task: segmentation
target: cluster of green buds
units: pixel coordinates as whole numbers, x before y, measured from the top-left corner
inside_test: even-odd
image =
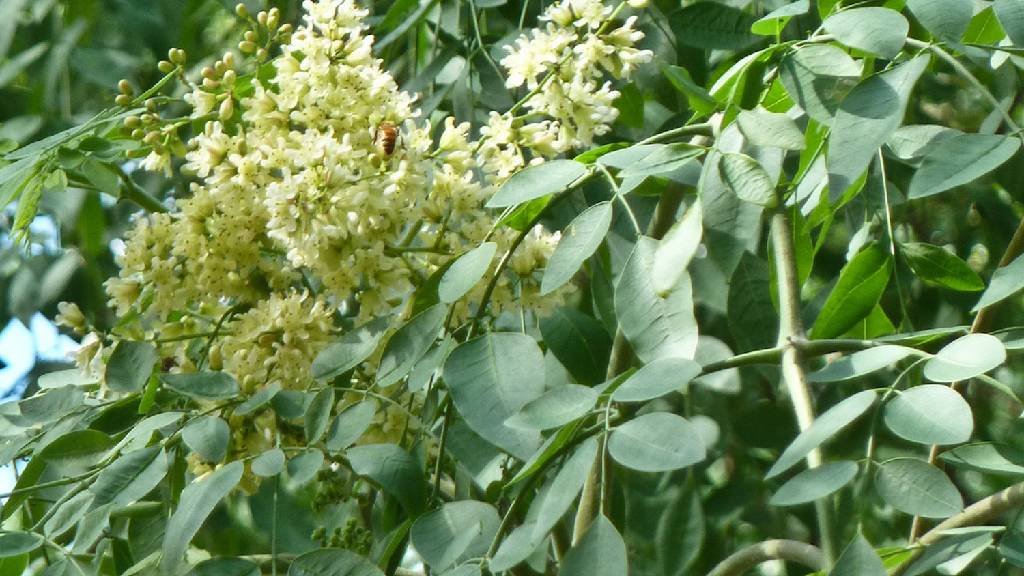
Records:
[[[314,541],[319,541],[323,547],[346,549],[361,555],[368,555],[373,541],[371,533],[365,528],[361,526],[355,518],[349,518],[346,522],[344,527],[337,527],[329,535],[323,526],[315,528],[311,536]]]
[[[253,55],[260,62],[265,62],[270,56],[270,49],[272,45],[288,42],[294,27],[289,23],[280,24],[280,11],[276,8],[260,11],[254,19],[245,4],[239,2],[235,8],[235,14],[249,23],[250,29],[244,33],[242,41],[238,45],[238,50],[244,54]]]
[[[216,108],[218,119],[224,122],[230,121],[235,112],[235,102],[234,87],[238,77],[235,67],[235,57],[233,53],[227,52],[211,66],[204,67],[201,71],[201,84],[202,90],[214,98],[217,103],[209,106],[211,110]]]
[[[168,100],[162,96],[155,95],[140,103],[145,109],[139,114],[131,114],[123,119],[123,130],[130,138],[139,142],[142,146],[127,153],[130,158],[141,158],[153,154],[153,165],[166,163],[171,155],[184,156],[185,146],[177,132],[178,124],[166,121],[159,115],[159,107]],[[177,71],[182,75],[187,58],[184,49],[173,48],[168,51],[168,59],[159,62],[158,69],[166,75]],[[129,81],[123,78],[118,84],[119,94],[115,99],[115,105],[127,108],[134,108],[140,104]],[[163,159],[160,163],[156,159]]]

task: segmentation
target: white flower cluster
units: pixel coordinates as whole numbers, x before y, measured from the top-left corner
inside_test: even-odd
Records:
[[[508,49],[509,53],[501,62],[508,70],[507,86],[511,88],[526,86],[532,94],[525,103],[526,110],[549,117],[550,121],[535,124],[526,137],[533,147],[540,147],[556,153],[574,147],[590,145],[594,136],[606,133],[619,112],[613,104],[619,93],[613,89],[607,73],[616,78],[628,78],[637,66],[652,60],[653,52],[634,47],[645,35],[634,28],[637,16],[630,16],[618,28],[610,29],[614,9],[600,0],[563,0],[549,6],[542,17],[546,24],[543,29],[534,29],[530,35],[523,35]],[[630,6],[641,7],[644,2],[631,2]]]
[[[107,291],[122,320],[118,336],[160,340],[162,358],[173,360],[173,371],[192,371],[204,366],[233,374],[247,395],[273,382],[297,391],[312,385],[310,366],[316,355],[338,336],[334,314],[356,315],[355,322],[399,312],[416,287],[450,260],[488,238],[507,251],[519,233],[495,223],[497,214],[482,207],[498,185],[523,166],[589,143],[593,135],[605,132],[616,113],[610,102],[618,95],[602,75],[625,76],[651,55],[632,46],[643,35],[632,29],[635,18],[606,33],[612,11],[598,0],[568,0],[552,5],[545,14],[547,28],[521,40],[505,61],[510,73],[510,86],[551,84],[524,102],[527,110],[548,116],[528,124],[511,114],[492,113],[478,140],[471,140],[469,124],[446,119],[433,140],[431,124],[419,120],[413,96],[402,92],[372,53],[372,37],[365,34],[365,11],[352,0],[305,0],[305,22],[291,34],[269,72],[242,81],[231,57],[225,57],[186,98],[204,129],[189,141],[183,169],[197,178],[188,197],[177,200],[172,211],[140,218],[128,235],[119,277],[108,281]],[[557,237],[537,227],[526,236],[494,289],[489,307],[494,313],[525,308],[541,314],[561,302],[569,288],[541,298],[539,276],[554,248]],[[483,281],[455,307],[455,320],[468,317],[480,304],[485,286]],[[262,446],[270,441],[271,425],[258,413],[245,445]],[[95,345],[81,362],[93,363],[105,353]],[[146,164],[161,171],[170,164],[163,160]]]

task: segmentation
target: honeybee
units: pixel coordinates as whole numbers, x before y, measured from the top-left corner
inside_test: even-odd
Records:
[[[374,138],[374,142],[380,152],[384,156],[391,156],[395,151],[399,136],[398,128],[393,122],[387,121],[381,121],[378,125],[375,131]]]

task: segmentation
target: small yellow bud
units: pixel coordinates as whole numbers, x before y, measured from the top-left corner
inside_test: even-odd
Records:
[[[222,76],[228,69],[226,65],[221,61],[217,61],[214,66],[214,70],[218,77]]]
[[[201,69],[201,77],[208,79],[216,79],[216,72],[213,67],[208,66]]]
[[[145,101],[145,105],[146,109],[150,112],[156,112],[158,105],[158,101],[154,98],[150,98]]]
[[[121,79],[118,83],[118,87],[119,91],[123,94],[130,95],[134,92],[128,80],[126,79]]]
[[[264,48],[259,48],[256,52],[256,59],[260,61],[266,61],[269,57],[269,52]]]
[[[152,146],[158,143],[161,137],[161,133],[156,130],[147,133],[143,139],[144,143]]]
[[[214,90],[221,86],[219,82],[210,78],[204,78],[202,84],[202,88],[209,90]]]
[[[250,54],[256,51],[257,47],[255,43],[247,40],[239,43],[238,46],[239,51],[246,54]]]
[[[271,30],[276,29],[279,23],[280,19],[280,11],[276,8],[272,8],[268,13],[266,24],[267,28]]]
[[[125,107],[129,106],[132,102],[132,97],[128,95],[124,94],[119,94],[115,99],[115,104],[118,106]]]
[[[262,11],[257,14],[257,21],[260,26],[265,27],[267,26],[268,18],[268,14],[266,11]]]
[[[230,52],[226,52],[222,58],[222,60],[229,69],[233,69],[235,66],[235,58],[234,53]]]
[[[183,65],[186,60],[186,54],[184,50],[177,48],[171,48],[168,53],[168,59],[173,63],[177,65]]]
[[[245,32],[243,36],[243,40],[255,43],[258,39],[256,32],[250,30]]]
[[[158,64],[157,68],[161,73],[166,74],[171,73],[175,69],[175,65],[169,61],[165,60],[161,60]]]
[[[235,13],[238,17],[243,18],[248,18],[250,14],[247,7],[244,3],[239,2],[235,7]]]
[[[129,116],[124,119],[123,123],[124,127],[130,129],[134,129],[138,127],[141,123],[141,119],[137,116]]]
[[[131,131],[131,138],[135,140],[141,140],[145,136],[145,132],[142,128],[137,128]]]
[[[237,78],[237,73],[233,70],[227,70],[223,75],[222,81],[229,86],[234,84]]]

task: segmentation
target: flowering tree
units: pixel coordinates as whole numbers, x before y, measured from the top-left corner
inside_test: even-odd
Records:
[[[280,10],[235,9],[247,29],[236,49],[194,66],[179,48],[158,65],[163,78],[141,93],[122,80],[115,105],[78,126],[7,153],[0,174],[4,202],[18,201],[11,231],[24,234],[44,198],[74,187],[104,193],[140,207],[105,289],[115,320],[62,303],[58,321],[82,338],[74,369],[46,374],[33,397],[0,407],[0,463],[27,460],[0,513],[0,574],[337,575],[556,573],[572,576],[742,574],[767,561],[824,574],[995,574],[1024,563],[1023,489],[1018,382],[1006,354],[1019,349],[1024,232],[1014,220],[1020,141],[1016,104],[1024,12],[1017,2],[785,3],[566,0],[544,3],[396,1],[374,14],[353,0],[305,0],[300,21],[285,23]],[[958,209],[993,223],[966,240],[940,216]],[[184,185],[146,189],[133,178],[135,166]],[[225,543],[226,530],[251,536]]]

